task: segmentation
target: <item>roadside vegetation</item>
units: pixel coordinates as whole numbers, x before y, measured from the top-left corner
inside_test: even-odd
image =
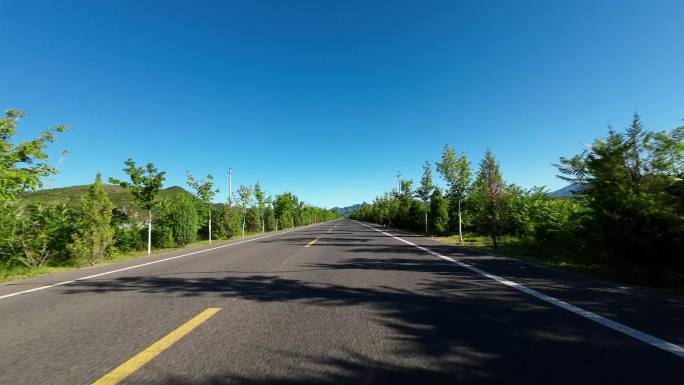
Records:
[[[188,173],[187,182],[194,194],[178,187],[164,190],[165,172],[159,170],[151,163],[139,167],[131,158],[123,162],[127,180],[109,179],[113,185],[104,185],[101,175],[96,175],[92,186],[63,189],[67,195],[60,196],[56,191],[39,191],[45,177],[56,174],[58,170],[49,164],[47,149],[68,127],[61,125],[49,130],[32,140],[15,143],[17,127],[24,114],[16,110],[8,110],[4,118],[0,118],[0,281],[31,276],[109,261],[131,258],[146,250],[148,254],[156,251],[207,243],[332,220],[340,216],[332,211],[308,205],[289,192],[274,196],[267,196],[258,182],[253,186],[240,186],[237,195],[224,204],[212,203],[216,192],[211,174],[200,180]]]
[[[444,241],[465,246],[490,250],[558,267],[567,268],[635,284],[684,289],[684,126],[669,131],[657,132],[644,130],[639,116],[635,114],[630,126],[621,133],[610,129],[607,136],[596,140],[579,154],[568,158],[562,157],[556,165],[560,178],[575,186],[572,198],[553,198],[544,187],[524,188],[504,180],[492,151],[486,151],[474,174],[471,163],[465,154],[459,155],[447,145],[435,167],[444,182],[445,189],[432,184],[432,167],[426,161],[420,186],[414,191],[411,180],[400,180],[401,188],[378,197],[370,204],[365,204],[350,217],[379,224],[429,233]]]

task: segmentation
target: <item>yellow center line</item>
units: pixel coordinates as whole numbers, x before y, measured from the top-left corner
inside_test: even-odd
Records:
[[[316,243],[317,242],[319,238],[317,238],[311,241],[307,244],[306,243],[305,247],[309,247]]]
[[[95,382],[91,385],[113,385],[118,383],[139,369],[148,362],[178,341],[191,331],[206,321],[222,308],[208,308],[187,322],[130,359]]]

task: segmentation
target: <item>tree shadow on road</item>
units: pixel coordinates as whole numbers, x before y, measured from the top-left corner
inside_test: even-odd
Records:
[[[190,381],[180,378],[171,378],[163,382],[170,384],[288,384],[327,383],[452,383],[460,381],[467,383],[613,383],[617,378],[630,383],[637,379],[654,383],[666,383],[674,367],[679,367],[679,359],[664,353],[657,355],[659,362],[653,363],[654,349],[635,341],[615,335],[601,326],[534,301],[514,291],[443,263],[430,264],[419,272],[419,260],[385,260],[382,267],[373,260],[352,260],[344,266],[324,266],[328,268],[365,268],[417,272],[423,277],[405,288],[383,286],[324,284],[264,275],[212,277],[124,277],[107,280],[74,282],[62,290],[68,294],[127,292],[181,296],[207,296],[214,295],[260,303],[288,302],[320,307],[363,307],[372,314],[372,321],[388,329],[395,348],[389,360],[378,361],[355,351],[342,358],[334,355],[321,357],[303,357],[318,367],[328,368],[322,377],[303,370],[297,364],[285,371],[293,376],[274,378],[226,373],[214,378]],[[651,361],[649,373],[630,363],[635,360]],[[429,366],[411,365],[415,362],[428,362]],[[284,355],[296,355],[300,352],[284,351]],[[572,371],[568,370],[568,362],[572,362]]]
[[[612,282],[569,272],[539,266],[511,258],[495,256],[486,253],[474,252],[453,246],[425,244],[424,246],[437,253],[455,258],[461,262],[475,266],[488,272],[541,291],[546,294],[560,299],[639,329],[650,330],[660,337],[678,344],[684,344],[684,323],[680,321],[684,316],[684,299],[680,296],[653,290],[621,286]],[[385,243],[366,245],[351,248],[346,251],[374,257],[362,257],[350,258],[340,261],[311,264],[306,267],[339,270],[428,272],[436,276],[457,278],[465,269],[407,245]],[[445,280],[435,287],[447,289],[452,280]],[[467,276],[482,277],[474,273],[467,272]]]

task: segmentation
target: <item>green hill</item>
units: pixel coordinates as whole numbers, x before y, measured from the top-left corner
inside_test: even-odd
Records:
[[[87,191],[89,185],[79,185],[66,187],[40,190],[22,194],[20,199],[27,204],[36,203],[50,205],[63,203],[74,206],[80,206],[81,202],[81,198]],[[136,205],[130,192],[119,186],[115,185],[106,185],[105,190],[113,204],[117,208],[130,213],[140,213],[142,210]],[[189,194],[191,193],[179,186],[173,186],[159,192],[160,197],[164,197],[176,194]]]

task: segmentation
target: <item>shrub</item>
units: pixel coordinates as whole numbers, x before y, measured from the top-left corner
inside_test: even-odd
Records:
[[[446,201],[443,197],[439,189],[435,189],[432,195],[430,205],[432,222],[433,226],[433,231],[437,234],[445,234],[448,230],[449,225],[449,221],[448,206]]]
[[[178,245],[182,246],[194,241],[196,239],[199,226],[197,211],[197,201],[192,197],[180,194],[171,196],[167,200],[167,205],[162,215],[162,217],[159,222],[162,228],[166,226],[170,229],[173,241]],[[165,238],[164,242],[168,241]]]
[[[67,250],[67,246],[76,230],[76,226],[78,222],[76,213],[65,205],[50,206],[36,205],[29,205],[18,212],[16,227],[9,242],[9,246],[14,252],[13,259],[22,264],[29,267],[43,267],[49,260],[56,263],[65,264],[71,263],[70,256]]]
[[[70,253],[77,259],[90,265],[93,265],[102,259],[108,254],[113,238],[113,232],[111,227],[112,213],[112,203],[108,198],[101,181],[100,173],[98,174],[94,184],[89,188],[88,192],[82,199],[82,207],[78,229],[72,236],[73,240],[68,246]]]
[[[165,225],[161,225],[157,224],[159,225],[153,226],[152,235],[152,241],[153,247],[158,248],[171,248],[177,246],[173,236],[173,231],[169,226]],[[141,235],[147,232],[147,228],[142,228]]]

